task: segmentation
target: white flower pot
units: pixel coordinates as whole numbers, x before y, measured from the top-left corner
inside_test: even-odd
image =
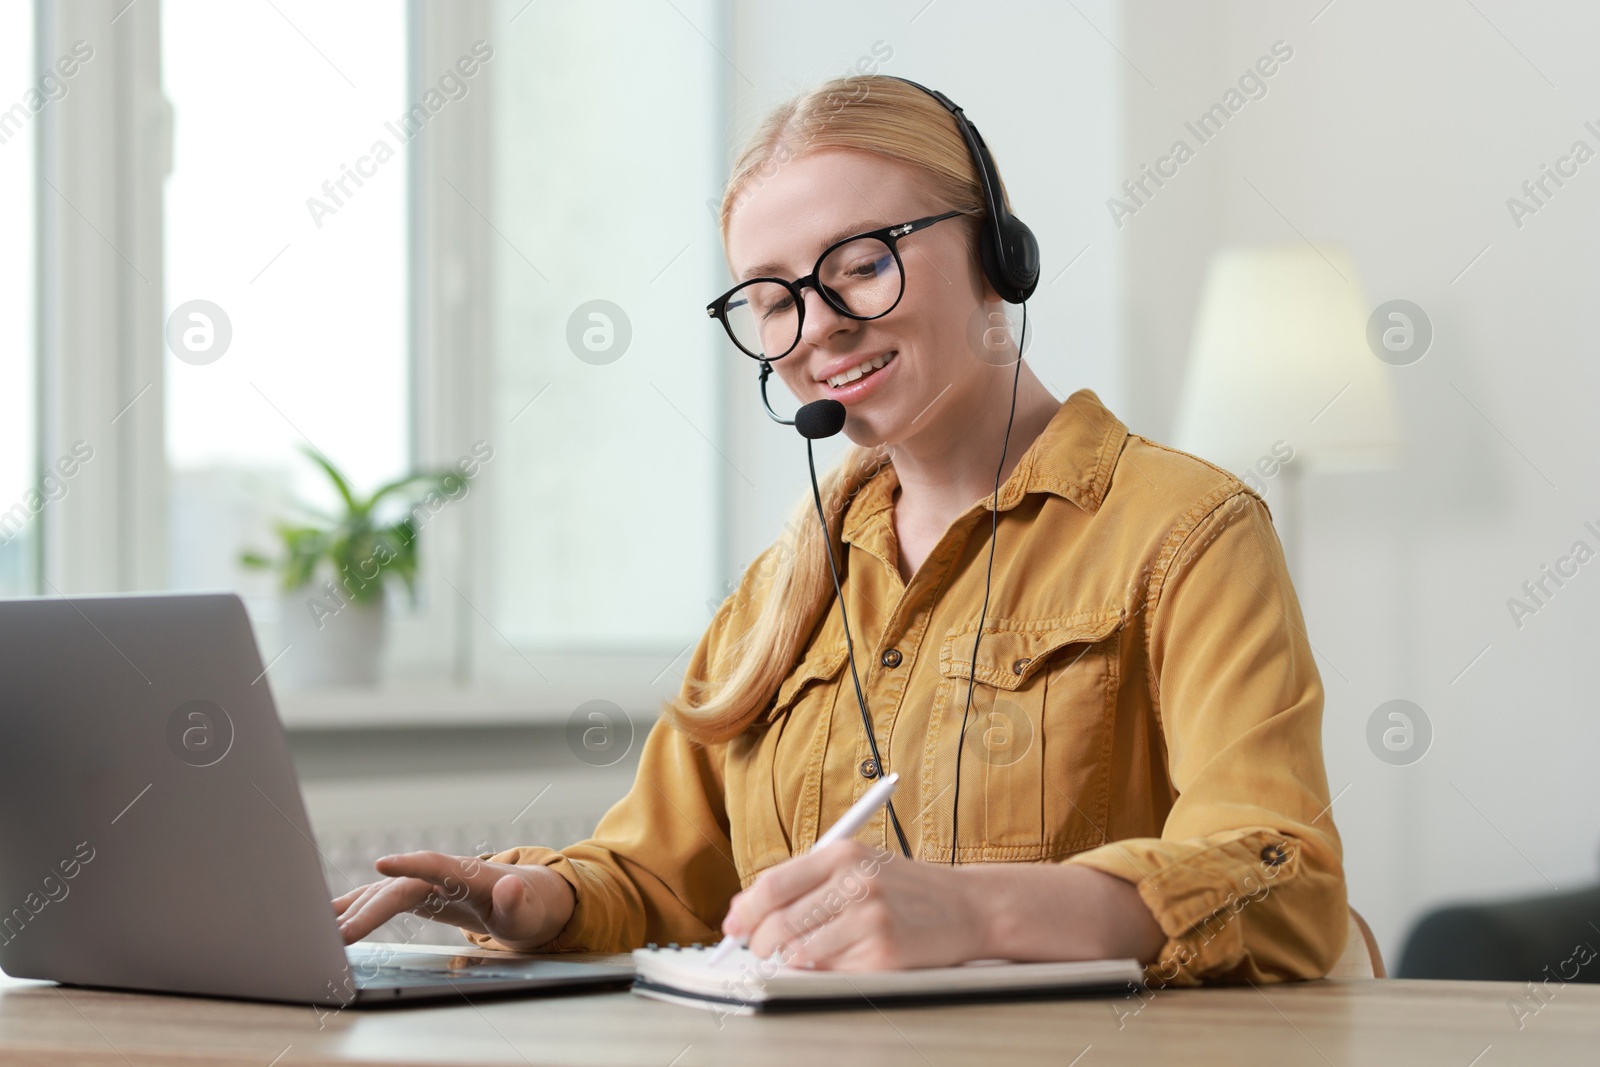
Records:
[[[346,686],[369,686],[376,683],[386,634],[386,615],[382,598],[370,605],[336,598],[318,586],[307,586],[280,596],[281,632],[287,648],[272,669],[274,683],[294,689]]]

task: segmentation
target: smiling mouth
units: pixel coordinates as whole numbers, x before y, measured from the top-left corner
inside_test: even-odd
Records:
[[[897,350],[876,356],[827,379],[826,384],[834,388],[838,388],[872,374],[894,360],[898,354]]]

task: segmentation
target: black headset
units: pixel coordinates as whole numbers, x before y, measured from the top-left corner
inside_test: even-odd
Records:
[[[950,113],[973,158],[978,173],[986,214],[979,238],[980,262],[985,275],[999,296],[1008,303],[1024,304],[1036,289],[1040,273],[1038,241],[1030,228],[1007,209],[1000,191],[1001,187],[997,168],[982,136],[964,114],[963,109],[944,94],[906,78],[885,75],[928,94]],[[760,394],[764,408],[771,419],[782,425],[795,426],[795,420],[782,418],[771,406],[766,385],[771,374],[771,362],[763,360],[759,377]]]
[[[906,78],[894,78],[931,96],[951,114],[976,164],[987,214],[980,232],[980,262],[985,275],[1003,301],[1023,305],[1022,331],[1002,452],[996,471],[990,545],[983,604],[973,646],[967,694],[957,746],[952,823],[951,865],[955,864],[958,852],[959,802],[962,753],[975,680],[977,655],[990,598],[998,517],[998,493],[1014,417],[1027,322],[1025,302],[1035,290],[1040,274],[1038,243],[1030,228],[1007,210],[1001,196],[998,172],[984,140],[957,105],[943,94]],[[781,424],[794,426],[806,440],[814,505],[825,539],[829,538],[816,471],[812,441],[837,435],[847,419],[843,404],[833,399],[816,400],[799,408],[794,419],[783,419],[771,408],[766,389],[771,363],[763,359],[759,382],[762,402],[770,418]],[[853,645],[837,563],[830,543],[827,556],[846,639],[848,660],[875,777],[886,773],[854,659]],[[891,800],[887,813],[903,855],[911,859],[909,844]]]
[[[1031,296],[1037,285],[1040,271],[1038,242],[1030,228],[1007,210],[1002,196],[998,171],[981,135],[965,116],[962,109],[942,93],[905,78],[895,78],[928,94],[950,112],[976,164],[984,197],[987,219],[980,236],[980,259],[986,276],[1002,299],[1009,303],[1021,304]]]

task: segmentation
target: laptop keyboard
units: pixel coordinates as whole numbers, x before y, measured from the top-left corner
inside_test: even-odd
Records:
[[[464,954],[449,955],[425,953],[364,952],[357,950],[348,953],[351,970],[358,986],[389,988],[401,986],[437,985],[443,982],[467,984],[488,981],[522,980],[533,976],[535,968],[528,963],[517,962],[507,965],[497,958]]]
[[[359,988],[385,988],[427,986],[436,986],[442,984],[473,984],[486,981],[498,981],[528,978],[527,972],[473,968],[469,970],[384,965],[354,969],[355,982]]]

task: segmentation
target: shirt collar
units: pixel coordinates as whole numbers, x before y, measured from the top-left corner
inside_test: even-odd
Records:
[[[1103,501],[1128,433],[1126,426],[1107,409],[1092,390],[1084,389],[1070,395],[1027,451],[999,491],[998,510],[1005,511],[1017,505],[1028,493],[1043,492],[1061,496],[1090,513],[1097,511]],[[892,507],[894,492],[899,483],[891,462],[887,464],[864,485],[850,505],[844,521],[843,538],[854,543],[869,521]]]

